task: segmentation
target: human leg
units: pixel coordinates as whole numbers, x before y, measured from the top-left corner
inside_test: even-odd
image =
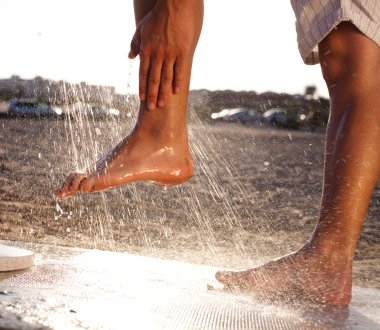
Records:
[[[171,93],[177,94],[181,91],[186,91],[187,73],[187,65],[192,59],[201,29],[203,17],[203,0],[156,0],[153,5],[153,0],[145,1],[141,3],[135,0],[135,12],[137,23],[136,31],[132,39],[129,57],[134,59],[138,54],[140,58],[139,83],[139,96],[141,100],[146,102],[148,109],[153,110],[157,106],[161,108],[167,104],[167,99]]]
[[[300,250],[262,266],[242,272],[218,272],[215,277],[226,286],[236,286],[260,295],[302,292],[304,296],[314,301],[341,306],[347,306],[351,300],[352,278],[352,264],[357,241],[368,207],[372,191],[380,175],[380,154],[378,148],[380,137],[380,97],[377,91],[380,81],[380,47],[362,34],[350,23],[342,23],[327,36],[318,46],[322,72],[330,93],[331,105],[331,112],[327,131],[323,191],[320,215],[315,229],[310,239]]]
[[[322,72],[329,90],[331,106],[331,110],[326,139],[326,150],[323,193],[320,219],[315,230],[314,235],[316,242],[322,237],[330,235],[330,240],[339,239],[334,242],[349,247],[349,258],[352,259],[360,231],[366,215],[372,192],[380,174],[380,155],[378,147],[380,139],[380,96],[377,90],[380,83],[380,47],[375,43],[366,37],[350,23],[344,22],[331,32],[329,37],[322,41],[319,48]]]
[[[194,33],[189,51],[184,58],[182,88],[180,94],[169,91],[165,106],[153,111],[148,110],[146,99],[141,102],[136,126],[127,136],[96,162],[95,166],[84,173],[73,173],[68,176],[61,188],[56,191],[56,197],[63,198],[72,196],[77,192],[93,192],[136,181],[151,181],[161,184],[176,184],[184,182],[191,177],[193,170],[193,164],[188,145],[186,124],[187,104],[193,55],[200,35],[203,16],[203,1],[195,0],[192,9],[193,20],[187,22],[193,25]],[[135,1],[135,12],[137,24],[147,16],[156,4],[155,1],[148,0],[146,1]]]

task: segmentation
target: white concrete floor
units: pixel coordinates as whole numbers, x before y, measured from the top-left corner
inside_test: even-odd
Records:
[[[272,305],[259,302],[250,296],[225,292],[219,288],[214,278],[215,268],[206,266],[182,263],[177,261],[156,259],[127,254],[92,250],[65,248],[46,245],[34,245],[0,241],[0,243],[31,249],[36,253],[35,266],[28,270],[17,272],[0,273],[0,329],[170,329],[343,329],[380,329],[380,290],[360,288],[355,287],[353,301],[348,309],[329,308],[318,306]],[[214,286],[215,290],[208,290],[207,284]]]

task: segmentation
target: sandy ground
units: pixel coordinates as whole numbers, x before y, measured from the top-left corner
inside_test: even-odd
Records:
[[[223,123],[211,125],[203,124],[193,112],[190,117],[189,133],[196,169],[194,177],[186,184],[166,190],[148,183],[133,184],[105,192],[76,197],[56,203],[52,192],[70,171],[91,163],[133,126],[133,119],[99,121],[79,117],[74,121],[0,118],[0,239],[24,241],[132,252],[140,254],[239,269],[256,265],[300,247],[312,231],[317,215],[321,191],[324,133],[257,128]],[[372,199],[369,212],[358,246],[354,268],[354,285],[380,288],[380,188],[378,184]]]

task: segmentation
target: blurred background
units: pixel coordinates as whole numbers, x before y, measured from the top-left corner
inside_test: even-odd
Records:
[[[84,81],[97,85],[115,86],[118,93],[126,93],[129,85],[132,93],[137,92],[137,78],[138,60],[131,63],[127,57],[135,26],[132,1],[120,0],[83,0],[79,1],[45,0],[1,0],[0,5],[0,34],[4,50],[1,57],[3,64],[0,68],[0,78],[8,78],[14,74],[28,80],[37,76],[52,80],[63,80],[73,83]],[[298,52],[295,28],[295,18],[289,1],[268,0],[264,2],[258,1],[237,0],[233,2],[225,0],[217,1],[205,1],[205,11],[204,26],[194,62],[191,89],[224,90],[253,90],[259,93],[269,91],[294,94],[303,93],[305,86],[312,85],[316,86],[318,95],[326,97],[327,92],[321,77],[319,66],[308,66],[304,65]]]

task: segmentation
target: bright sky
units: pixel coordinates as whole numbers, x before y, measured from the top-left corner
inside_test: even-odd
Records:
[[[131,38],[134,32],[133,0],[0,0],[0,39],[2,43],[0,78],[7,78],[15,74],[25,78],[32,78],[38,75],[48,79],[75,82],[85,81],[95,84],[113,85],[121,92],[126,92],[129,84],[132,92],[137,92],[138,59],[132,62],[127,58]],[[211,89],[253,90],[260,93],[267,91],[294,93],[303,93],[306,85],[317,85],[318,95],[327,96],[327,90],[322,79],[319,66],[308,66],[304,65],[298,52],[295,29],[295,18],[289,1],[277,0],[254,1],[250,0],[206,0],[204,24],[200,41],[196,53],[193,68],[191,89]]]

